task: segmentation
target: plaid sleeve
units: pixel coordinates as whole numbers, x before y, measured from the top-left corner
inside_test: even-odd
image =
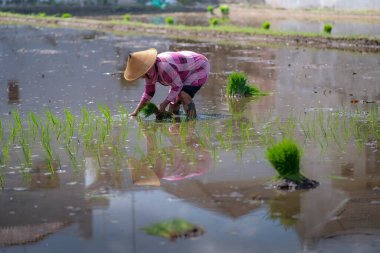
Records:
[[[150,80],[145,79],[145,89],[143,94],[140,100],[141,101],[147,102],[151,100],[155,93],[155,82],[153,82]]]

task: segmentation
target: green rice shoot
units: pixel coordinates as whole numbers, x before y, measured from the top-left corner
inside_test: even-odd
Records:
[[[234,72],[229,75],[228,79],[227,90],[226,89],[227,96],[231,97],[238,96],[264,96],[268,94],[263,92],[257,87],[257,86],[249,84],[248,81],[246,74],[241,72]]]
[[[271,164],[277,172],[279,179],[284,179],[291,180],[295,182],[301,182],[305,177],[301,174],[300,169],[300,161],[302,153],[296,142],[292,140],[284,139],[277,144],[272,146],[267,149],[266,156]]]

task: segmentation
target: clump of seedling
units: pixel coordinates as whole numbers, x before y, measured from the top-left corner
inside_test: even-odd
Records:
[[[222,24],[222,20],[218,18],[214,17],[212,18],[210,18],[209,21],[210,26],[217,26],[221,24]]]
[[[173,17],[169,16],[168,15],[165,19],[165,23],[168,25],[174,25],[175,22]]]
[[[269,30],[271,25],[269,21],[266,21],[262,23],[262,29],[267,30]]]
[[[71,18],[74,16],[72,14],[68,13],[64,13],[60,16],[63,18]]]
[[[311,180],[307,178],[301,173],[300,168],[300,162],[302,153],[296,142],[288,139],[283,139],[281,142],[268,148],[266,154],[267,158],[278,174],[277,177],[283,181],[275,187],[282,190],[301,189],[309,189],[317,187],[319,184],[317,181]]]
[[[154,103],[150,102],[148,102],[141,110],[141,112],[145,118],[146,118],[154,114],[155,114],[156,118],[160,120],[170,118],[173,116],[171,113],[167,112],[162,113]]]
[[[123,16],[123,20],[127,22],[129,22],[131,18],[131,15],[130,14],[126,14]]]
[[[211,14],[214,14],[214,6],[213,5],[209,5],[207,8],[207,12]]]
[[[228,77],[228,81],[227,88],[226,92],[228,97],[237,97],[258,96],[263,96],[268,95],[268,94],[261,91],[257,86],[249,84],[248,81],[246,74],[241,72],[232,72]]]
[[[228,5],[221,5],[220,4],[219,9],[222,14],[222,15],[226,16],[229,15],[230,11],[230,9]]]
[[[324,24],[324,28],[323,28],[325,33],[331,34],[333,26],[331,25],[333,24],[326,23],[328,24]]]

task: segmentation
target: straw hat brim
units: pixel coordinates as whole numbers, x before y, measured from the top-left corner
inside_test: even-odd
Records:
[[[154,64],[156,60],[157,56],[157,51],[155,48],[151,48],[143,51],[139,51],[131,54],[130,55],[128,59],[127,66],[124,72],[124,78],[128,81],[132,81],[136,80],[146,74],[149,70]]]

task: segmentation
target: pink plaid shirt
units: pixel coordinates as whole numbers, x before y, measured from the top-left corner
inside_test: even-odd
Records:
[[[175,102],[179,93],[183,86],[189,85],[190,86],[202,86],[207,81],[210,70],[210,66],[207,58],[200,54],[189,51],[181,51],[177,52],[167,52],[158,54],[157,57],[156,62],[151,69],[147,72],[149,79],[145,78],[145,90],[140,100],[146,102],[151,100],[155,93],[155,86],[156,82],[166,86],[170,86],[169,94],[166,99],[171,102]]]

